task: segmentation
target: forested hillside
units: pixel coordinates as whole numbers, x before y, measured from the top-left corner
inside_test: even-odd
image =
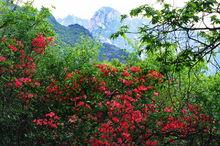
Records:
[[[171,145],[219,146],[220,132],[220,81],[219,64],[215,59],[218,54],[220,47],[220,4],[218,0],[190,0],[182,7],[173,7],[165,1],[158,1],[162,8],[157,9],[151,5],[146,4],[131,10],[129,16],[122,15],[119,28],[114,34],[110,34],[112,42],[119,37],[132,44],[133,52],[124,52],[124,47],[116,46],[110,43],[102,42],[93,36],[93,32],[78,24],[73,24],[66,26],[59,24],[47,8],[36,9],[31,1],[22,5],[17,5],[19,1],[0,0],[0,139],[0,146],[73,146],[78,145],[105,146],[160,146]],[[131,26],[122,22],[132,18],[143,19],[147,22],[130,31]],[[212,74],[206,74],[210,64],[216,67],[216,71]],[[134,41],[130,40],[128,36],[135,34],[139,38]],[[93,30],[97,30],[94,22]]]
[[[53,29],[56,33],[61,45],[64,46],[68,45],[73,46],[79,43],[83,43],[81,42],[85,39],[92,41],[90,42],[96,42],[96,44],[99,44],[99,55],[98,59],[101,60],[107,60],[109,61],[113,59],[117,59],[121,61],[122,61],[126,60],[124,58],[128,56],[128,52],[119,48],[112,44],[99,42],[99,40],[96,40],[92,35],[89,30],[78,24],[72,24],[67,27],[60,24],[59,24],[53,16],[50,16],[49,19],[49,23],[52,24],[53,28]]]

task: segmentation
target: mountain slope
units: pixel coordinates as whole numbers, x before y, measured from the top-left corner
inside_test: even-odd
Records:
[[[121,37],[118,38],[114,40],[111,40],[110,37],[113,33],[117,32],[122,24],[121,21],[121,14],[116,10],[110,7],[103,7],[96,11],[95,13],[91,19],[89,20],[81,19],[74,16],[68,16],[64,18],[59,20],[60,23],[66,25],[71,23],[74,24],[79,24],[89,30],[94,38],[104,43],[109,43],[118,47],[126,50],[131,51],[133,50],[132,46],[125,40]],[[127,18],[124,22],[123,24],[127,25],[130,27],[130,31],[133,32],[137,32],[137,28],[143,24],[148,24],[147,20],[145,20],[138,18],[133,19],[129,18]],[[138,40],[138,36],[135,34],[129,34],[126,36],[130,39],[134,41]]]
[[[82,19],[72,15],[69,15],[64,18],[58,18],[57,20],[61,25],[68,26],[72,24],[78,24],[88,29],[89,23],[89,21],[85,19]]]
[[[128,53],[125,51],[115,46],[108,43],[103,43],[99,53],[99,60],[106,60],[111,61],[113,59],[118,59],[122,62],[124,62],[126,58],[127,56],[128,58]]]
[[[57,34],[59,39],[67,44],[69,44],[73,45],[78,42],[79,42],[81,37],[85,37],[91,39],[92,39],[92,36],[90,32],[86,29],[78,24],[71,25],[67,27],[60,24],[59,24],[53,16],[52,15],[49,19],[49,21],[52,25],[54,29]]]
[[[49,21],[52,25],[59,38],[64,44],[73,45],[80,42],[82,38],[85,38],[90,39],[93,41],[95,41],[91,34],[87,29],[82,26],[78,25],[80,24],[75,24],[67,26],[62,26],[64,25],[59,24],[53,16],[52,15],[49,19]],[[106,43],[102,43],[101,46],[99,54],[99,59],[102,60],[111,60],[114,58],[116,58],[122,61],[125,59],[123,58],[128,56],[128,53],[115,46],[111,44]],[[107,57],[102,57],[105,56]]]

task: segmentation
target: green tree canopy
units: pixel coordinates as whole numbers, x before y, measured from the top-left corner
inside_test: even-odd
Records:
[[[144,50],[160,53],[160,55],[165,64],[177,64],[175,65],[183,64],[191,67],[206,57],[209,62],[210,57],[216,53],[220,45],[220,4],[218,0],[191,0],[186,3],[184,7],[179,8],[173,7],[169,4],[164,1],[159,1],[162,5],[162,9],[155,9],[154,7],[147,4],[134,9],[130,11],[130,16],[133,17],[139,16],[148,19],[150,23],[146,25],[144,24],[140,27],[138,32],[140,39],[141,43],[141,47],[140,52]],[[133,32],[129,32],[129,28],[126,26],[122,26],[119,31],[112,36],[112,38],[129,33],[135,33]],[[164,60],[169,53],[175,50],[178,55],[174,58],[171,58]],[[126,16],[122,16],[122,20],[126,18]]]

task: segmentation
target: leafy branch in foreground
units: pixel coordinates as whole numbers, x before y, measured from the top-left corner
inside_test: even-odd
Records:
[[[141,16],[149,20],[149,24],[145,25],[144,23],[139,29],[138,32],[129,32],[128,26],[122,26],[118,32],[112,35],[112,38],[125,35],[127,33],[135,33],[139,34],[142,50],[153,51],[156,53],[167,54],[174,45],[176,52],[177,56],[171,60],[167,60],[163,63],[170,64],[174,64],[178,65],[183,63],[184,64],[191,67],[198,63],[200,61],[204,60],[207,55],[207,61],[210,61],[211,56],[215,54],[220,45],[220,3],[216,0],[191,0],[186,3],[184,7],[180,8],[175,8],[168,4],[163,1],[160,3],[163,4],[162,9],[156,9],[146,4],[139,7],[135,9],[131,10],[130,15],[132,17]],[[122,19],[126,18],[124,15]],[[167,56],[162,56],[163,58]]]

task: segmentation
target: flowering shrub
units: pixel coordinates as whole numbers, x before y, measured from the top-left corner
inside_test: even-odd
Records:
[[[4,48],[0,55],[1,69],[0,67],[1,83],[2,90],[1,95],[7,99],[19,100],[24,113],[28,113],[28,117],[24,119],[29,127],[24,133],[27,138],[32,139],[31,144],[44,144],[83,145],[88,144],[96,146],[107,145],[144,145],[151,146],[171,144],[187,144],[192,141],[193,135],[197,144],[201,137],[205,141],[209,141],[202,137],[208,137],[217,131],[211,127],[216,122],[211,116],[204,114],[202,108],[198,105],[187,102],[179,101],[180,105],[169,104],[169,106],[164,106],[168,104],[161,104],[160,92],[159,88],[167,79],[160,73],[154,70],[150,70],[137,66],[124,66],[116,67],[106,64],[99,64],[91,65],[90,71],[86,69],[68,71],[65,69],[63,77],[55,78],[49,75],[41,78],[35,76],[37,68],[35,60],[37,55],[43,55],[47,46],[53,39],[47,38],[42,35],[39,35],[32,40],[31,47],[24,46],[20,40],[5,38],[0,42],[0,47]]]
[[[45,113],[45,118],[41,119],[34,119],[33,122],[34,123],[37,125],[44,126],[42,125],[46,125],[50,127],[51,128],[58,128],[58,126],[62,123],[56,122],[61,118],[54,113],[55,112],[51,112],[46,114]]]

